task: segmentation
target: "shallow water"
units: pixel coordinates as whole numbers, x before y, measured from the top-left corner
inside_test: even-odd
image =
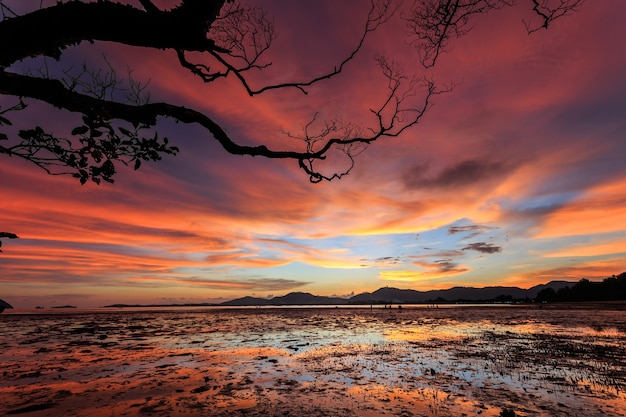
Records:
[[[251,415],[376,416],[499,416],[504,409],[515,411],[516,416],[626,416],[626,312],[619,309],[593,307],[464,307],[435,309],[415,308],[394,309],[342,308],[158,310],[146,311],[77,310],[0,315],[0,415],[57,416],[175,416]]]

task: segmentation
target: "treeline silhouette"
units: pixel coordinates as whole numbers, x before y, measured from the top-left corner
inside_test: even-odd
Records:
[[[609,301],[626,300],[626,272],[623,273],[606,278],[600,282],[592,282],[587,279],[582,279],[571,287],[567,286],[556,291],[552,288],[546,288],[537,293],[536,302],[566,302],[589,301]]]

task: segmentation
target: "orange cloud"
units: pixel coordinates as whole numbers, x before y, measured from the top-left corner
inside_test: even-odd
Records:
[[[208,279],[195,277],[183,278],[151,277],[132,277],[129,281],[139,285],[147,284],[159,287],[164,284],[168,286],[177,287],[181,286],[206,288],[227,290],[266,291],[286,291],[301,287],[310,284],[307,282],[294,280],[265,278],[249,279],[242,279],[234,278],[222,280]]]
[[[599,243],[591,242],[585,243],[581,243],[569,246],[559,248],[553,251],[547,251],[542,253],[542,256],[550,258],[559,257],[589,257],[611,255],[626,253],[626,239],[608,239]]]
[[[244,268],[248,267],[257,268],[266,268],[284,265],[288,263],[288,261],[283,259],[274,259],[261,257],[250,253],[239,252],[235,253],[212,255],[206,257],[207,264],[211,266],[234,266]]]
[[[626,271],[626,257],[616,257],[605,260],[582,262],[569,266],[565,266],[546,268],[537,267],[532,270],[519,274],[511,274],[501,282],[508,284],[529,288],[535,285],[542,284],[555,280],[562,280],[576,282],[583,278],[586,278],[593,281],[600,281],[605,278]]]
[[[557,237],[620,232],[626,232],[626,196],[623,191],[626,187],[626,179],[619,178],[613,181],[598,185],[585,191],[582,195],[549,215],[543,224],[541,229],[535,236],[540,238]]]

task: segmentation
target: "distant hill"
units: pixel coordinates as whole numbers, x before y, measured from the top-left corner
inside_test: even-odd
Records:
[[[349,300],[344,298],[336,297],[315,296],[309,293],[301,292],[293,292],[286,295],[272,298],[271,299],[250,297],[249,296],[221,303],[221,305],[228,306],[274,305],[329,305],[348,304]]]
[[[467,287],[456,287],[444,290],[421,291],[388,287],[381,288],[371,293],[367,292],[348,298],[317,296],[303,292],[295,292],[269,299],[248,296],[221,303],[220,305],[227,306],[310,305],[334,305],[357,304],[385,304],[441,302],[457,302],[462,301],[467,302],[519,300],[534,299],[540,291],[550,288],[556,291],[575,284],[574,282],[560,281],[552,281],[552,282],[535,286],[529,289],[522,289],[518,287],[493,286],[481,288]]]
[[[265,305],[269,305],[269,299],[247,296],[245,297],[236,299],[224,302],[219,305],[227,306],[246,306]]]
[[[553,289],[554,291],[558,291],[567,287],[571,287],[577,284],[575,282],[561,281],[552,281],[547,284],[539,284],[527,290],[532,294],[531,298],[534,298],[542,291],[549,288]]]
[[[552,281],[552,282],[535,286],[529,289],[524,289],[517,287],[493,286],[481,288],[467,287],[456,287],[444,290],[419,291],[407,289],[400,289],[389,287],[381,288],[371,293],[368,292],[356,295],[349,300],[349,304],[390,303],[421,303],[439,301],[447,301],[452,302],[465,301],[474,302],[483,301],[504,300],[511,299],[515,300],[534,299],[540,291],[546,288],[551,288],[557,291],[562,288],[573,285],[576,283],[563,281]]]

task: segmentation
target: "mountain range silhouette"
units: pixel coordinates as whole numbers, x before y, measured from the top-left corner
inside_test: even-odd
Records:
[[[402,289],[390,287],[384,287],[372,292],[365,292],[348,298],[338,297],[317,296],[306,292],[292,292],[288,294],[271,298],[263,298],[247,296],[224,302],[219,305],[228,306],[296,305],[333,305],[366,304],[398,304],[448,302],[474,302],[524,300],[533,300],[543,289],[552,288],[555,292],[562,288],[574,286],[576,282],[560,281],[551,281],[551,282],[534,286],[528,289],[523,289],[518,287],[492,286],[482,288],[466,287],[455,287],[444,290],[419,291],[410,289]]]

